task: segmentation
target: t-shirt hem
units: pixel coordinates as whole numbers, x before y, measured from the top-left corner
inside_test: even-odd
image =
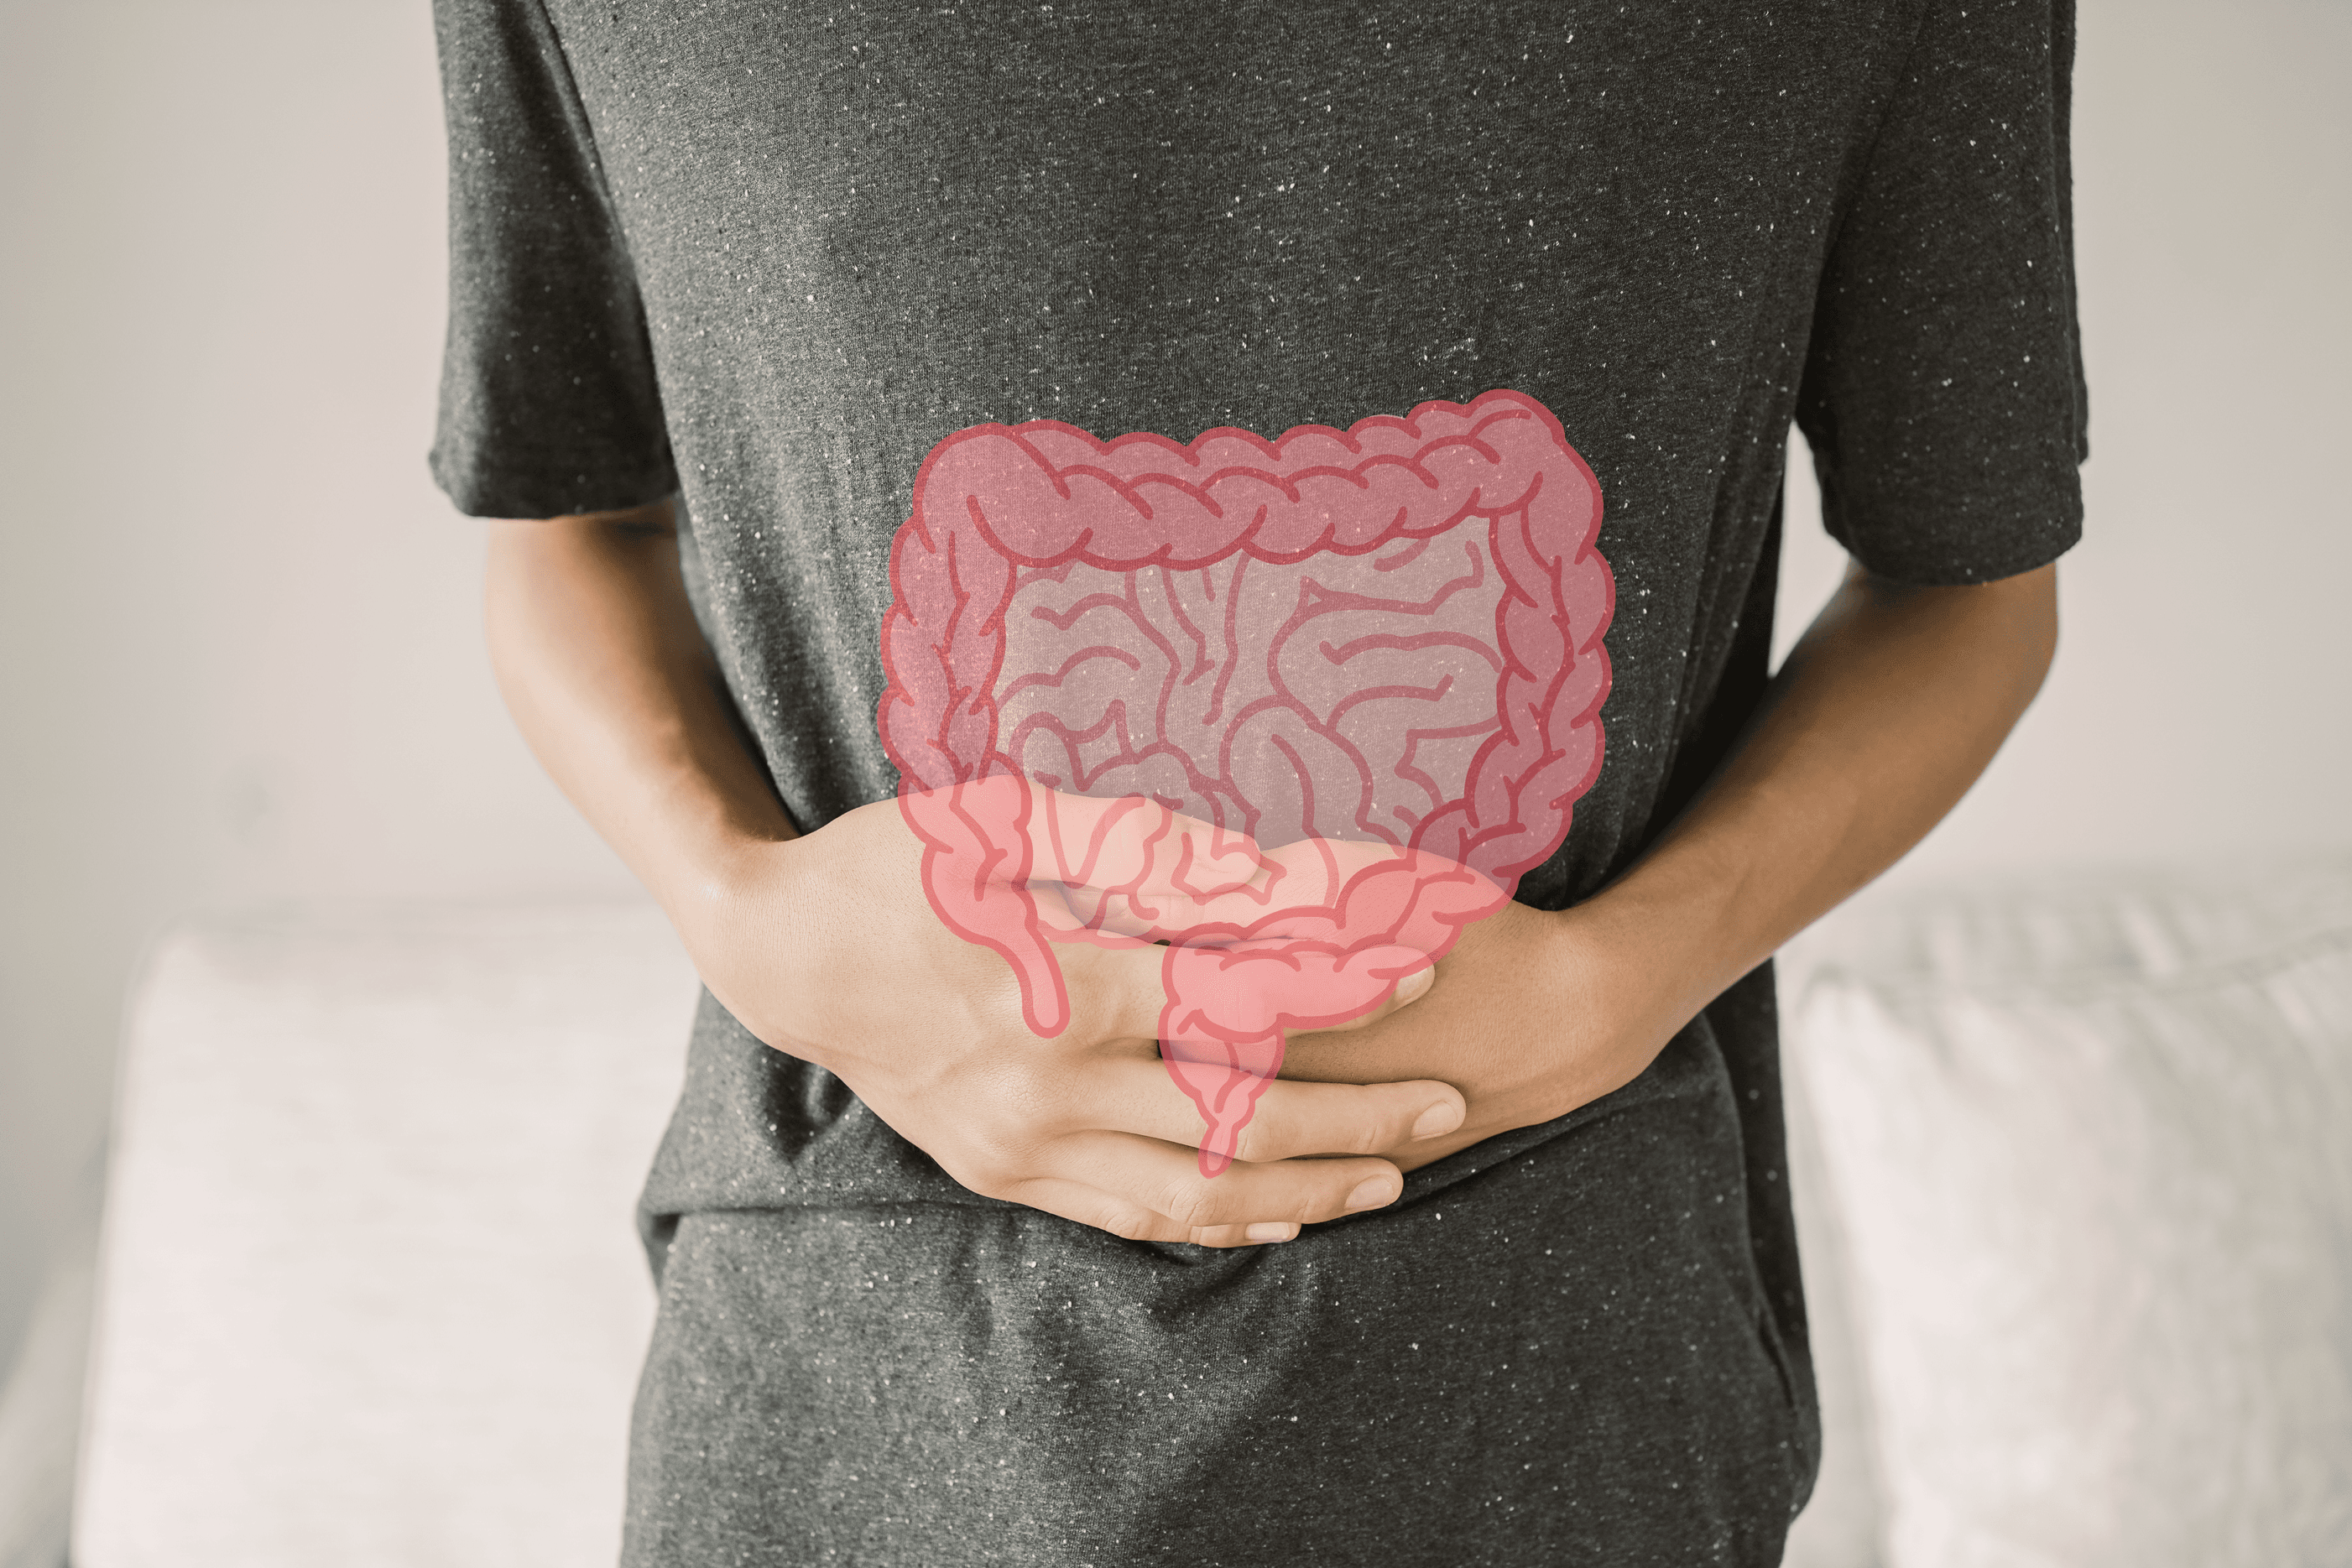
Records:
[[[603,474],[578,474],[557,479],[543,472],[502,471],[446,462],[436,449],[427,459],[433,479],[460,514],[471,517],[535,520],[645,507],[676,495],[680,487],[675,467],[667,464]]]
[[[1825,519],[1825,530],[1864,568],[1876,577],[1916,587],[1971,586],[1996,581],[2034,570],[2055,561],[2080,542],[2083,529],[2079,520],[2053,525],[2022,537],[2008,532],[2007,548],[1964,554],[1948,549],[1857,549],[1846,530]]]

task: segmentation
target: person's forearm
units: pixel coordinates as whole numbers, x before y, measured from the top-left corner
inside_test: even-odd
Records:
[[[490,524],[485,619],[492,662],[506,704],[537,756],[567,796],[676,918],[681,900],[718,898],[733,857],[745,845],[791,838],[794,831],[743,734],[683,588],[671,510],[660,504],[631,512]]]
[[[1628,873],[1581,908],[1589,922],[1645,971],[1664,1027],[1675,1028],[1799,932],[1886,869],[1944,817],[1977,779],[2037,693],[2055,650],[2057,622],[2054,565],[1996,582],[1963,587],[1914,589],[1852,572],[1774,678],[1762,708],[1732,757],[1691,807]]]

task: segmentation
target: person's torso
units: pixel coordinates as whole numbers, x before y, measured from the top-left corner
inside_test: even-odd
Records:
[[[875,731],[890,538],[908,516],[918,465],[938,441],[974,423],[1057,418],[1105,437],[1148,430],[1183,443],[1217,425],[1273,435],[1509,387],[1543,402],[1597,477],[1606,509],[1598,545],[1615,578],[1604,761],[1561,853],[1519,895],[1549,905],[1589,893],[1651,833],[1676,755],[1699,729],[1743,632],[1752,644],[1809,316],[1841,196],[1859,169],[1916,8],[1863,3],[1696,14],[1682,8],[1528,3],[1412,9],[1005,4],[792,8],[727,0],[685,11],[556,0],[551,5],[623,222],[641,286],[692,534],[689,578],[739,702],[796,818],[809,829],[897,784]]]

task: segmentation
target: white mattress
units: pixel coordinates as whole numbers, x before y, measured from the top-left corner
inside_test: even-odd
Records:
[[[677,1092],[697,988],[693,973],[656,908],[618,907],[369,911],[190,928],[162,946],[130,1024],[118,1116],[75,1550],[83,1568],[610,1564],[617,1554],[628,1412],[653,1301],[631,1220],[636,1191]]]
[[[1831,1217],[1839,1229],[1873,1436],[1841,1458],[1880,1490],[1888,1568],[2337,1568],[2352,1561],[2352,865],[2324,863],[2186,880],[2121,877],[1867,900],[1806,941],[1792,967],[1790,1050],[1809,1100]]]

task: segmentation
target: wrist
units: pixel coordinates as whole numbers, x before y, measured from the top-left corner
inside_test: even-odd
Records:
[[[1617,1036],[1652,1054],[1751,965],[1740,963],[1723,916],[1727,900],[1720,884],[1680,885],[1659,870],[1654,861],[1564,913],[1585,946],[1601,994],[1593,999]]]
[[[723,812],[714,812],[699,823],[682,823],[661,860],[657,873],[645,880],[689,945],[698,935],[726,929],[734,923],[735,914],[765,889],[772,890],[780,862],[791,859],[785,852],[796,836],[782,823],[782,831],[765,831],[764,826],[731,820]]]
[[[1540,914],[1536,946],[1523,954],[1509,972],[1544,978],[1526,992],[1528,1036],[1544,1048],[1529,1052],[1499,1104],[1510,1127],[1546,1122],[1617,1090],[1642,1074],[1685,1019],[1674,1017],[1679,992],[1661,983],[1667,969],[1643,945],[1640,927],[1623,909],[1601,906],[1596,899],[1557,912]],[[1498,1108],[1490,1091],[1486,1110]]]

